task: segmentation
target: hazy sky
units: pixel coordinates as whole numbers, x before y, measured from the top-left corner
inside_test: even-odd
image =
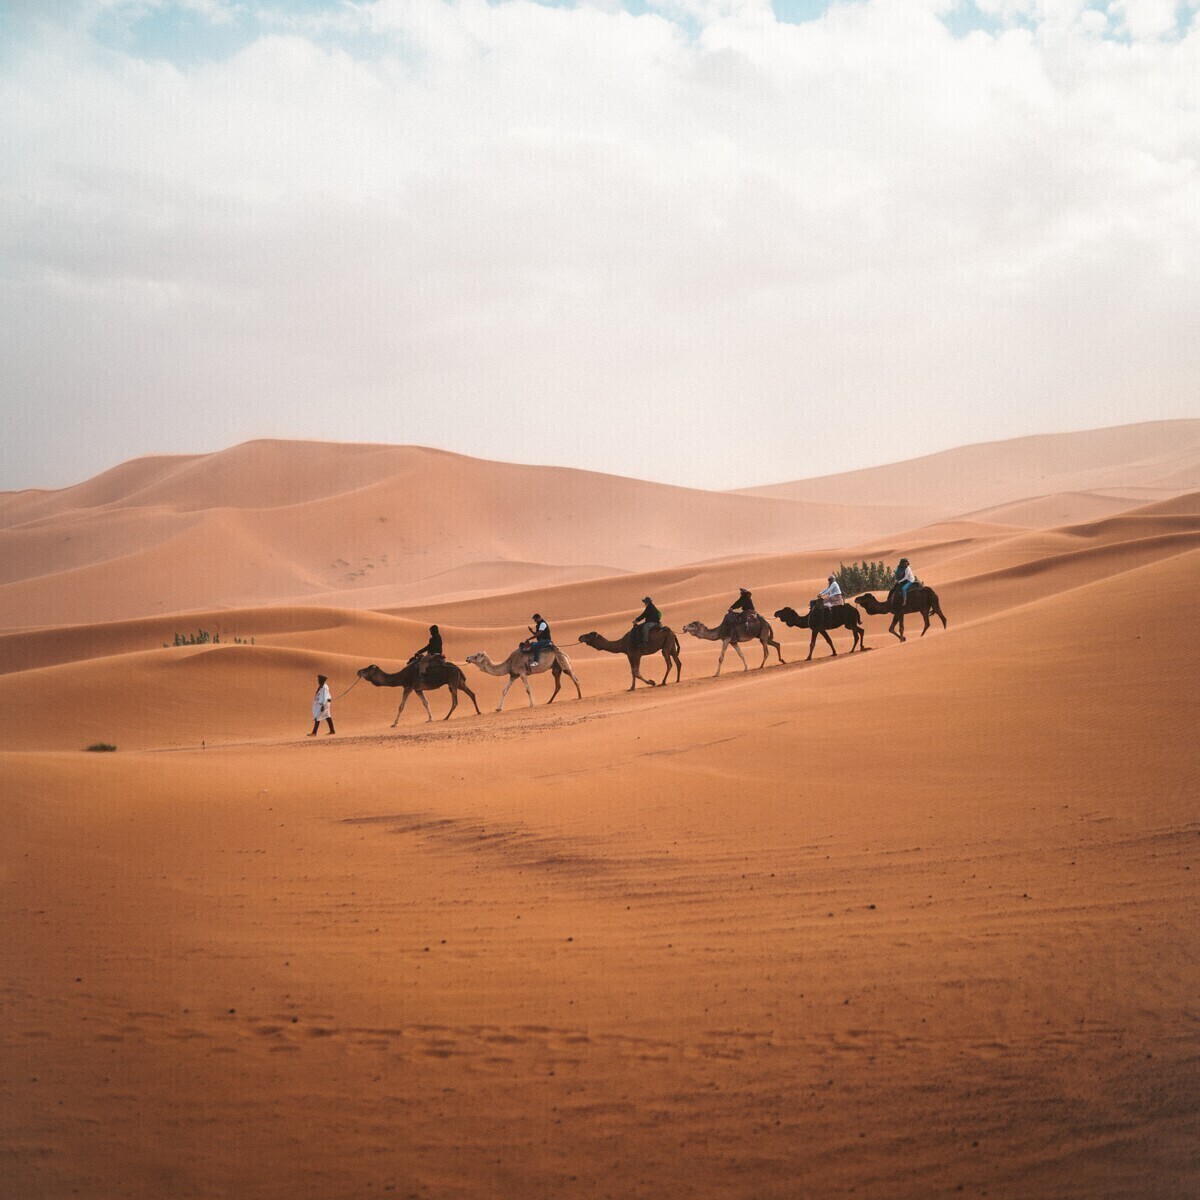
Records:
[[[1200,26],[1196,4],[1157,0],[855,0],[655,0],[561,3],[467,0],[3,0],[0,16],[0,487],[63,486],[139,454],[211,450],[259,436],[416,443],[509,460],[558,463],[715,488],[773,482],[904,458],[962,443],[1200,413]]]

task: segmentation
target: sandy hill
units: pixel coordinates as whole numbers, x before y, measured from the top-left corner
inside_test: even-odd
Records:
[[[149,459],[125,465],[71,489],[8,494],[0,504],[0,627],[121,619],[191,608],[303,602],[380,608],[432,597],[483,595],[563,581],[666,567],[732,553],[761,554],[812,546],[844,544],[930,519],[927,509],[796,502],[691,490],[569,469],[520,467],[416,448],[257,441],[212,455]]]
[[[358,668],[374,662],[394,671],[425,638],[429,622],[440,623],[450,657],[461,664],[469,653],[485,651],[497,662],[523,637],[533,608],[552,614],[556,640],[568,650],[584,678],[588,697],[625,688],[630,680],[624,659],[572,644],[589,629],[619,637],[636,611],[636,597],[651,591],[677,633],[692,619],[715,626],[740,581],[751,580],[760,610],[768,614],[787,604],[802,610],[821,582],[828,557],[818,551],[713,561],[649,573],[569,582],[529,591],[371,611],[308,605],[254,605],[0,634],[0,694],[11,711],[0,734],[0,747],[73,747],[83,738],[147,746],[284,735],[295,724],[295,693],[304,694],[310,676],[323,669],[338,691],[350,686]],[[1025,611],[1034,624],[1045,602],[1146,568],[1178,562],[1180,571],[1193,571],[1200,546],[1200,493],[1088,523],[1053,529],[1016,530],[968,522],[929,527],[904,539],[924,578],[935,586],[955,632],[1007,612]],[[714,669],[717,646],[683,638],[688,678]],[[362,685],[341,706],[348,712],[387,712],[393,697]],[[497,700],[502,682],[469,669],[467,678],[485,706]],[[221,635],[220,645],[174,647],[174,635],[203,629]],[[808,635],[775,623],[788,658],[807,646]],[[867,617],[869,643],[879,648],[885,620]],[[80,703],[73,720],[59,721],[65,693]],[[115,675],[121,682],[119,703],[108,701]],[[762,652],[754,646],[748,657],[757,666]],[[732,651],[727,666],[741,668]]]
[[[738,494],[791,499],[932,506],[956,517],[1001,508],[998,519],[1025,518],[1029,524],[1054,524],[1105,515],[1127,500],[1130,507],[1200,488],[1200,420],[1171,420],[1052,435],[1040,435],[958,448],[899,463],[787,483],[741,490]],[[1023,509],[1002,510],[1029,501],[1042,502]]]
[[[4,835],[0,842],[0,1137],[5,1195],[278,1200],[312,1196],[509,1197],[922,1200],[959,1194],[1016,1200],[1173,1200],[1200,1194],[1195,883],[1200,867],[1192,728],[1200,708],[1197,641],[1187,621],[1200,580],[1200,487],[1194,487],[1194,422],[987,446],[857,475],[856,485],[776,496],[713,494],[567,470],[521,468],[411,448],[256,442],[218,454],[131,462],[73,489],[0,496],[0,734]],[[865,616],[867,653],[809,653],[809,635],[775,622],[781,652],[716,669],[716,644],[682,636],[682,681],[630,693],[626,660],[578,644],[588,629],[618,637],[649,590],[676,631],[694,618],[715,625],[739,584],[752,586],[761,611],[802,608],[837,557],[894,560],[904,552],[939,594],[949,627],[909,618],[904,644]],[[436,619],[466,684],[451,720],[429,723],[415,698],[397,722],[399,691],[354,681],[362,665],[399,668]],[[539,607],[572,665],[552,706],[547,674],[508,693],[466,655],[506,656]],[[316,672],[330,676],[338,735],[306,739]],[[219,632],[220,644],[172,646],[176,633]],[[915,479],[929,491],[917,508],[900,504]],[[444,689],[428,696],[436,718],[449,711]]]
[[[6,1194],[24,1197],[511,1197],[920,1200],[961,1195],[1021,1200],[1175,1200],[1200,1194],[1196,900],[1200,855],[1192,727],[1200,702],[1195,640],[1185,621],[1200,581],[1200,496],[1194,494],[1047,530],[951,520],[899,537],[940,593],[950,624],[900,645],[867,617],[869,653],[803,660],[809,639],[791,630],[782,639],[788,664],[712,679],[716,647],[684,638],[684,682],[629,694],[623,660],[570,646],[584,699],[569,684],[548,708],[549,679],[535,678],[536,709],[516,689],[497,715],[500,681],[467,668],[484,715],[464,700],[450,722],[428,725],[415,701],[393,732],[397,694],[362,684],[337,701],[338,736],[306,740],[314,673],[326,671],[340,692],[366,660],[403,660],[427,617],[422,604],[389,613],[275,603],[0,636],[4,837],[0,847],[0,962],[4,968],[0,1126]],[[615,634],[627,623],[629,593],[651,585],[673,624],[718,617],[732,586],[748,573],[764,608],[804,600],[828,556],[792,550],[555,585],[552,600],[563,645],[592,625]],[[521,632],[529,593],[446,605],[447,651],[502,653]],[[162,648],[174,626],[218,623],[255,644]],[[120,745],[112,755],[80,752],[101,738]]]
[[[1200,485],[1200,423],[1186,420],[968,447],[908,463],[741,493],[714,493],[562,468],[521,467],[412,447],[259,441],[213,454],[147,458],[122,465],[72,488],[0,495],[0,629],[119,620],[191,610],[282,604],[391,609],[535,592],[597,578],[675,570],[695,562],[826,550],[816,574],[834,558],[912,546],[891,536],[926,527],[925,543],[939,530],[1042,528],[1099,519]]]

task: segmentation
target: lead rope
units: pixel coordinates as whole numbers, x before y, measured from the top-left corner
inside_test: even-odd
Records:
[[[331,698],[330,704],[344,696],[358,684],[362,679],[361,675],[355,679],[357,680],[337,696]]]

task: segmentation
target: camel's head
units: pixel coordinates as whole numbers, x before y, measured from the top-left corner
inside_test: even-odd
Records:
[[[780,620],[789,625],[795,625],[800,618],[793,608],[786,606],[775,612],[775,617]]]
[[[579,642],[594,648],[595,643],[599,636],[597,632],[592,631],[580,635]]]
[[[686,624],[683,628],[684,633],[694,636],[698,636],[702,627],[701,623],[698,621],[693,621]]]
[[[477,652],[468,656],[464,661],[468,664],[479,666],[485,658],[487,656],[481,652]]]
[[[356,674],[359,679],[367,678],[379,672],[379,667],[374,664],[369,665],[369,666],[359,669]]]
[[[875,603],[876,599],[873,594],[867,593],[856,597],[854,602],[861,606],[869,608],[871,604]]]

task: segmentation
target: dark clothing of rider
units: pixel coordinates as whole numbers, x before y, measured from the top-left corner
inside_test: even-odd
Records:
[[[644,598],[645,607],[643,611],[635,620],[632,627],[633,632],[640,637],[640,642],[644,645],[648,644],[650,636],[652,630],[660,625],[662,618],[662,614],[649,597]]]
[[[430,631],[430,638],[426,645],[414,653],[408,662],[419,664],[419,673],[422,683],[425,678],[427,669],[432,661],[443,657],[443,642],[438,626],[431,626]]]
[[[415,652],[410,661],[414,661],[423,655],[438,656],[443,655],[443,640],[438,627],[434,626],[430,630],[430,638],[426,645]]]
[[[754,604],[750,592],[741,588],[739,599],[730,606],[730,611],[741,611],[747,614],[751,614],[756,612]]]
[[[547,622],[538,614],[534,614],[535,625],[531,629],[533,636],[530,648],[536,651],[551,644],[551,632]]]
[[[654,605],[652,601],[647,600],[645,609],[635,621],[635,625],[643,623],[652,623],[656,624],[661,623],[662,615],[659,609]]]

